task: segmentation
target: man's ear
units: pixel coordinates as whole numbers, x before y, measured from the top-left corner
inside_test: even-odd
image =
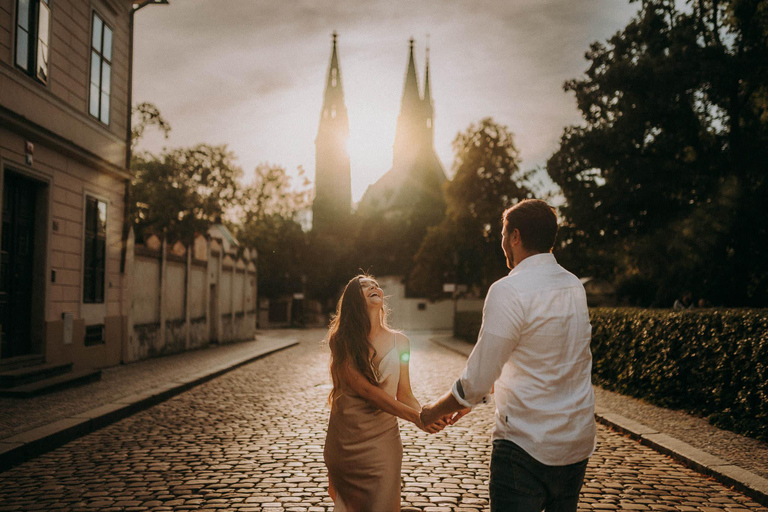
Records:
[[[513,246],[517,245],[521,243],[522,243],[521,236],[519,230],[515,227],[510,234],[510,245]]]

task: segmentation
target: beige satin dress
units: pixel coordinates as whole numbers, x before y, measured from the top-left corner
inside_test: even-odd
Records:
[[[391,512],[400,510],[402,447],[397,418],[370,404],[347,388],[342,390],[342,395],[336,399],[331,411],[324,452],[324,459],[328,470],[330,481],[336,491],[335,512]],[[393,338],[393,347],[380,361],[378,369],[378,386],[391,396],[396,398],[400,369],[399,355]]]

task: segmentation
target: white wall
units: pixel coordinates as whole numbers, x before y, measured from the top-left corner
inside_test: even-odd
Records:
[[[233,341],[251,338],[255,335],[256,315],[253,311],[256,298],[256,254],[248,252],[238,259],[234,249],[229,253],[215,240],[201,236],[188,248],[176,244],[174,256],[166,255],[165,276],[161,271],[163,249],[154,243],[149,247],[136,243],[133,258],[128,258],[126,274],[130,280],[131,302],[128,339],[123,351],[124,362],[171,353],[207,345],[213,336],[219,342]],[[194,258],[188,258],[185,253],[194,249]],[[215,311],[218,318],[211,318],[208,311]],[[160,297],[161,286],[164,290],[164,297]],[[186,294],[189,286],[189,302]],[[211,303],[219,306],[210,308]]]
[[[427,299],[411,298],[405,298],[405,287],[400,276],[386,276],[377,279],[384,292],[390,312],[389,322],[392,327],[403,330],[414,330],[453,329],[454,308],[460,311],[471,311],[482,310],[483,299],[460,299],[455,303],[450,299],[431,301]]]
[[[160,263],[158,258],[147,258],[143,256],[136,255],[132,270],[132,307],[131,311],[132,319],[134,324],[146,324],[159,322],[159,287]]]

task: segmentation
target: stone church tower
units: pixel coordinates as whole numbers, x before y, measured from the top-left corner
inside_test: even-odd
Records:
[[[315,184],[315,195],[313,203],[313,230],[322,234],[340,234],[347,225],[351,212],[351,180],[349,155],[347,151],[347,142],[349,135],[349,123],[345,104],[340,70],[337,52],[337,35],[334,31],[332,53],[325,90],[318,132],[315,142],[316,149]]]
[[[378,181],[367,189],[360,203],[358,211],[365,215],[380,214],[389,217],[413,214],[419,205],[429,204],[428,209],[434,211],[434,222],[442,217],[444,202],[442,185],[446,180],[444,169],[434,149],[434,108],[432,99],[429,69],[429,54],[427,49],[427,56],[423,95],[420,91],[414,58],[413,39],[410,39],[409,57],[395,137],[392,168]]]

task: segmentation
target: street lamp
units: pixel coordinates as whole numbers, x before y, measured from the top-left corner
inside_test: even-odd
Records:
[[[140,0],[142,1],[133,2],[132,7],[134,12],[135,12],[144,7],[151,4],[157,4],[168,5],[168,0]]]
[[[127,171],[130,171],[132,153],[131,148],[132,126],[132,113],[133,58],[134,34],[134,16],[137,11],[150,4],[165,5],[169,4],[169,0],[140,0],[132,2],[132,9],[129,16],[128,79],[128,84],[126,112],[127,119],[126,126],[126,139],[125,167]],[[128,220],[130,216],[130,180],[126,179],[124,187],[124,209],[123,246],[120,267],[121,272],[125,271],[126,250],[130,227]]]

